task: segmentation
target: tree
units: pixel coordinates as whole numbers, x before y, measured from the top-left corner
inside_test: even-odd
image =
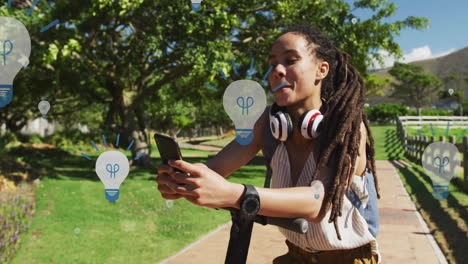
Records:
[[[14,95],[11,103],[5,107],[0,109],[0,125],[4,124],[10,132],[17,133],[31,120],[40,116],[38,109],[38,103],[42,100],[50,101],[51,109],[48,115],[48,120],[59,120],[67,129],[76,126],[77,121],[82,121],[82,124],[87,124],[92,128],[96,128],[102,121],[100,114],[105,110],[105,104],[98,102],[91,96],[87,96],[79,93],[80,75],[70,69],[63,58],[62,53],[72,60],[76,58],[76,53],[70,55],[71,49],[75,44],[73,41],[67,42],[71,33],[66,29],[71,26],[66,23],[58,29],[52,28],[45,32],[40,32],[41,28],[57,18],[63,21],[67,20],[52,13],[55,7],[51,4],[43,4],[44,0],[38,4],[30,16],[25,16],[33,1],[12,0],[11,8],[7,8],[7,1],[0,8],[0,16],[12,17],[22,22],[27,29],[31,38],[31,45],[32,49],[27,69],[22,69],[15,78],[13,88]],[[58,44],[61,39],[65,39],[62,46]]]
[[[443,78],[443,85],[445,89],[439,93],[439,97],[443,99],[444,98],[449,98],[453,99],[455,98],[459,106],[459,109],[455,112],[460,111],[460,115],[463,116],[463,105],[464,93],[456,88],[456,83],[462,79],[459,75],[452,73]]]
[[[180,107],[166,107],[169,101],[161,100],[159,91],[166,86],[181,105],[188,104],[195,106],[213,103],[222,104],[223,88],[227,87],[230,81],[241,78],[249,68],[250,59],[246,54],[252,53],[258,73],[251,77],[259,82],[268,67],[267,60],[270,46],[280,31],[287,25],[301,23],[316,25],[329,35],[339,48],[352,55],[351,62],[365,77],[369,63],[373,58],[382,59],[379,50],[385,50],[394,55],[402,55],[399,46],[393,39],[404,28],[422,29],[428,26],[427,19],[412,17],[390,23],[387,18],[393,16],[397,9],[396,5],[382,0],[360,0],[350,4],[337,0],[312,1],[308,0],[289,0],[267,1],[260,0],[214,1],[204,1],[199,12],[193,12],[187,0],[126,0],[40,1],[36,7],[43,13],[44,21],[34,23],[36,32],[49,20],[58,19],[68,22],[58,30],[53,30],[39,37],[33,49],[41,48],[44,55],[33,57],[31,64],[36,65],[38,73],[17,81],[21,85],[52,92],[60,105],[56,105],[56,116],[60,121],[70,119],[80,108],[86,111],[91,106],[100,107],[102,111],[87,111],[98,120],[103,130],[112,131],[122,129],[121,146],[135,138],[132,155],[136,156],[142,152],[150,153],[148,129],[148,123],[157,128],[166,124],[168,118],[159,118],[149,113],[154,107],[167,109],[167,115],[178,116],[172,124],[186,127],[191,125],[187,120],[179,118],[182,113]],[[352,23],[353,13],[359,9],[368,9],[373,15],[368,19]],[[238,65],[237,74],[230,74],[231,80],[221,80],[217,67],[232,73],[232,59]],[[206,81],[219,88],[219,92],[213,92],[203,86]],[[148,164],[150,158],[146,156],[138,160],[141,164]],[[14,104],[7,110],[10,114],[19,111]],[[36,83],[38,79],[45,79],[44,83]],[[194,118],[200,117],[196,112]]]
[[[188,129],[194,126],[197,114],[199,110],[189,98],[180,99],[179,96],[170,91],[173,89],[170,85],[166,85],[157,91],[157,96],[154,97],[154,100],[148,100],[145,104],[145,109],[147,120],[147,126],[157,130],[164,131],[171,135],[175,139],[181,130]]]
[[[385,87],[391,83],[391,78],[387,77],[379,77],[378,75],[374,74],[369,74],[365,80],[366,92],[366,96],[376,95],[381,96],[385,95],[381,89]]]
[[[423,73],[423,70],[421,66],[412,64],[407,64],[396,62],[389,72],[395,79],[397,81],[392,83],[394,90],[391,96],[398,98],[403,99],[407,105],[415,106],[419,114],[422,106],[426,105],[442,85],[442,81],[435,76]]]

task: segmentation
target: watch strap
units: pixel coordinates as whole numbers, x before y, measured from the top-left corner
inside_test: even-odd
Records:
[[[259,196],[257,191],[255,187],[252,185],[247,184],[243,184],[245,188],[244,195],[244,197],[248,195],[254,195],[258,197]]]

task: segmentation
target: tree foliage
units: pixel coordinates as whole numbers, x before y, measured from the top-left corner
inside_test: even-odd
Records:
[[[392,79],[388,77],[380,77],[376,74],[369,74],[365,80],[366,92],[366,96],[376,95],[381,96],[385,95],[381,89],[385,87],[391,83]]]
[[[389,72],[396,80],[392,84],[394,90],[391,96],[398,98],[403,99],[407,105],[414,106],[420,112],[421,107],[429,103],[431,98],[443,84],[441,80],[435,76],[424,73],[421,66],[412,64],[407,64],[396,62]]]
[[[75,1],[57,0],[52,1],[40,1],[32,15],[28,17],[24,15],[29,7],[21,1],[13,1],[13,7],[7,10],[5,2],[0,9],[0,15],[18,17],[31,32],[33,51],[29,68],[18,76],[15,82],[15,95],[12,103],[0,111],[0,122],[6,124],[10,130],[17,130],[37,115],[37,105],[39,98],[50,98],[52,106],[50,117],[70,127],[79,122],[94,125],[93,129],[110,132],[123,132],[122,145],[133,138],[137,142],[132,150],[134,157],[142,152],[150,153],[148,129],[167,129],[172,126],[175,131],[191,127],[197,122],[216,125],[225,125],[229,120],[222,113],[222,97],[224,89],[231,81],[244,78],[253,58],[256,71],[251,78],[260,82],[268,67],[267,60],[271,44],[282,29],[288,25],[300,23],[316,25],[329,35],[338,47],[352,55],[351,61],[363,75],[367,75],[366,70],[373,59],[382,60],[379,50],[385,50],[398,57],[402,53],[394,38],[404,28],[423,29],[429,25],[426,18],[409,17],[401,21],[387,22],[397,11],[396,5],[383,0],[359,0],[350,4],[337,0],[235,0],[204,1],[199,12],[192,11],[189,0],[89,0]],[[371,10],[372,16],[352,24],[353,12],[359,9]],[[61,26],[39,34],[39,29],[55,19],[61,20]],[[203,86],[205,81],[218,88],[217,93]],[[224,70],[228,80],[221,78],[218,67]],[[141,163],[148,163],[148,159],[141,158]]]

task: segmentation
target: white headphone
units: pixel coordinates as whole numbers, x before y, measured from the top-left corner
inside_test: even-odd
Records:
[[[289,115],[286,111],[285,107],[280,107],[275,103],[271,106],[269,115],[270,117],[270,127],[272,135],[277,139],[281,141],[285,141],[292,135],[293,129],[293,125],[291,119]],[[324,122],[323,123],[324,115],[318,110],[314,109],[306,112],[302,115],[299,122],[300,128],[301,133],[304,138],[311,139],[316,138],[320,135],[321,126]]]

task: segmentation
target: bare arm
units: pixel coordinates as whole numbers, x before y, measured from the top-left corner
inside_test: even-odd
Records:
[[[263,133],[268,120],[267,119],[268,117],[267,108],[262,115],[258,119],[254,127],[254,136],[253,141],[249,144],[245,146],[240,145],[235,139],[222,149],[217,155],[205,162],[205,165],[216,172],[220,175],[224,177],[228,176],[246,164],[255,157],[261,148],[263,143]]]
[[[366,153],[367,133],[364,123],[362,121],[360,129],[361,133],[360,143],[358,157],[357,156],[355,171],[353,175],[363,176],[366,167],[367,161],[366,157],[367,157]]]

